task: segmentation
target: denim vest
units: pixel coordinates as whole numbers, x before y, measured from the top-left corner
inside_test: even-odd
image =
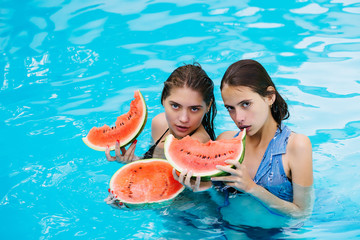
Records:
[[[286,152],[286,148],[291,130],[286,126],[282,124],[281,130],[278,128],[273,138],[270,142],[267,148],[253,181],[257,184],[263,187],[276,196],[284,200],[291,202],[293,201],[293,188],[292,183],[287,177],[284,170],[282,160],[282,155]]]
[[[286,152],[286,148],[291,131],[287,126],[281,124],[281,130],[278,128],[273,138],[270,142],[265,152],[256,174],[253,180],[255,183],[263,187],[276,196],[286,201],[293,202],[293,188],[292,183],[287,177],[284,170],[282,162],[282,155]],[[219,209],[230,205],[230,198],[235,197],[243,192],[239,192],[233,188],[226,185],[222,182],[213,181],[214,188],[216,191],[211,193],[220,206]],[[223,204],[220,203],[221,200],[217,197],[219,192],[223,193]],[[240,132],[238,132],[234,137],[238,136]]]

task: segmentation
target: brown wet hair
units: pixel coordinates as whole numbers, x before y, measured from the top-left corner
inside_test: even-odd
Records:
[[[174,70],[165,82],[161,96],[161,103],[169,96],[172,89],[178,87],[187,87],[201,94],[206,105],[210,107],[209,111],[203,116],[202,124],[212,140],[216,139],[214,128],[214,120],[217,112],[214,94],[214,84],[213,82],[202,68],[199,63],[195,63],[191,64],[186,64]]]
[[[288,106],[284,99],[279,93],[276,88],[272,80],[267,72],[263,66],[258,62],[254,60],[248,59],[244,59],[236,62],[229,66],[224,75],[221,82],[220,89],[222,90],[223,86],[226,84],[230,86],[243,86],[251,88],[255,92],[264,97],[275,94],[276,98],[274,102],[271,107],[271,113],[273,117],[280,127],[282,120],[289,118],[290,114],[288,110]],[[269,86],[273,87],[274,91],[269,91],[268,88]]]

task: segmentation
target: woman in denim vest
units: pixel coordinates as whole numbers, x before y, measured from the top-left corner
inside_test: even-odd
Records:
[[[188,187],[196,191],[208,189],[213,184],[219,189],[218,193],[223,195],[225,200],[222,205],[221,210],[224,214],[233,215],[230,221],[237,225],[242,223],[245,219],[239,218],[251,218],[247,215],[240,217],[246,206],[239,205],[240,199],[245,196],[258,202],[276,215],[294,218],[299,218],[310,215],[312,209],[313,195],[312,187],[313,183],[312,154],[311,142],[307,136],[293,132],[281,122],[289,117],[287,104],[278,92],[273,82],[267,72],[261,64],[253,60],[241,60],[231,65],[224,74],[221,83],[221,93],[224,104],[234,122],[240,131],[246,130],[245,156],[241,165],[237,160],[227,162],[235,167],[227,166],[218,166],[219,169],[229,173],[231,175],[212,178],[212,182],[200,182],[199,177],[196,182],[191,180],[191,175],[185,171],[177,179]],[[239,133],[235,131],[226,131],[219,135],[217,139],[231,139]],[[237,202],[235,207],[232,202]],[[245,201],[249,204],[249,198]]]

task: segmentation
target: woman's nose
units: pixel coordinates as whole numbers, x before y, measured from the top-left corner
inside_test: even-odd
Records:
[[[244,112],[239,110],[236,111],[236,115],[235,117],[236,123],[238,123],[242,124],[244,122],[245,116]]]
[[[180,121],[184,123],[188,122],[189,120],[189,116],[188,112],[184,109],[185,110],[181,111],[179,118]]]

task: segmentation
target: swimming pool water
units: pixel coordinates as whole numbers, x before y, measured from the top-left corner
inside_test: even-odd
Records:
[[[144,1],[64,0],[48,1],[41,0],[19,1],[1,0],[0,5],[0,117],[0,150],[0,239],[226,239],[243,238],[360,239],[360,104],[360,0],[238,1]],[[107,162],[103,153],[94,151],[84,145],[81,139],[95,125],[111,124],[120,113],[127,111],[134,90],[141,89],[149,106],[149,120],[144,131],[138,138],[137,155],[144,153],[150,144],[150,125],[152,117],[161,112],[160,95],[162,83],[174,69],[184,63],[199,62],[216,84],[216,101],[219,111],[216,120],[216,134],[235,128],[222,103],[219,90],[220,79],[230,64],[242,58],[253,58],[264,65],[289,104],[291,116],[287,123],[295,131],[308,135],[313,143],[315,202],[313,214],[300,228],[276,230],[245,227],[230,230],[212,208],[201,203],[202,193],[195,196],[195,202],[180,199],[178,206],[159,210],[129,211],[113,209],[104,203],[111,175],[122,165]]]

